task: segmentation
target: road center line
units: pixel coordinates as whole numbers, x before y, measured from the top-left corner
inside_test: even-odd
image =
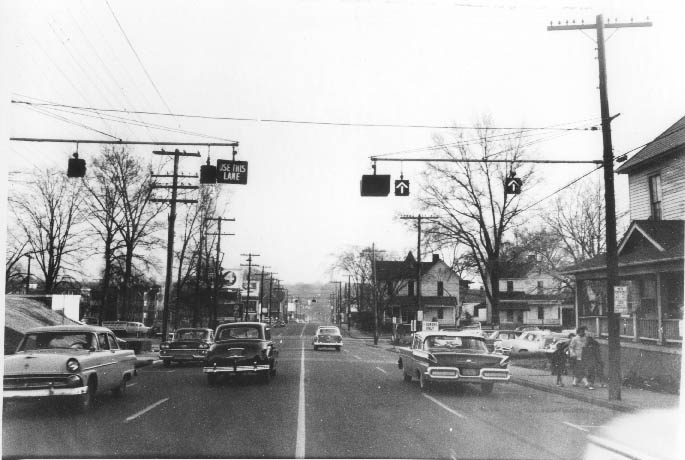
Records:
[[[362,358],[356,355],[354,355],[352,356],[358,360],[362,360]]]
[[[454,415],[455,415],[461,418],[465,418],[465,416],[455,411],[449,407],[432,397],[425,394],[422,395],[436,404]]]
[[[387,374],[387,372],[383,369],[379,367],[377,367],[375,368],[385,374]]]
[[[306,326],[304,326],[300,335],[300,337],[304,337],[303,336]]]
[[[566,425],[576,429],[584,432],[588,432],[589,430],[586,429],[581,426],[573,424],[569,422],[562,422]]]
[[[165,398],[149,406],[137,413],[129,417],[124,422],[128,422],[142,415],[156,407],[161,404],[169,400],[169,398]]]
[[[305,380],[305,355],[304,344],[302,344],[301,363],[299,389],[299,399],[298,408],[297,429],[295,458],[301,459],[305,459],[305,434],[306,436],[305,427]]]

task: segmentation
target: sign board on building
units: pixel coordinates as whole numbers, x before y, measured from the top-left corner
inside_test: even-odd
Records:
[[[628,310],[627,297],[627,286],[614,286],[614,312],[619,313],[623,315],[629,315],[630,311]]]
[[[424,332],[425,331],[438,331],[439,329],[439,323],[437,322],[423,322],[422,324]]]
[[[247,184],[248,168],[248,162],[244,161],[234,161],[217,159],[217,173],[216,182],[226,184]]]
[[[242,269],[227,269],[222,272],[224,281],[222,285],[223,288],[238,289],[242,286],[243,282],[243,273]]]

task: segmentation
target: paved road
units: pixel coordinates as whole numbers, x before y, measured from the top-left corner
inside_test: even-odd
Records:
[[[581,458],[586,435],[618,414],[596,406],[512,384],[495,386],[494,394],[483,396],[478,387],[437,388],[429,394],[422,394],[416,382],[405,383],[396,365],[397,355],[366,341],[347,339],[343,351],[313,351],[310,342],[316,325],[293,324],[273,331],[280,348],[276,377],[268,384],[251,381],[229,381],[210,388],[198,365],[164,367],[158,364],[142,368],[122,399],[102,395],[91,412],[83,415],[67,413],[57,405],[30,403],[4,405],[3,416],[3,456],[74,457],[127,457],[352,458]]]

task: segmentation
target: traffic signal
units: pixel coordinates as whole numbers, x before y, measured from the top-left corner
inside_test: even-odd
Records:
[[[78,153],[74,153],[72,158],[68,159],[68,164],[67,177],[84,177],[86,172],[86,163],[84,159],[78,159]]]
[[[200,184],[216,184],[217,168],[213,165],[207,164],[201,166],[200,171]]]
[[[378,175],[375,174],[371,175],[363,175],[360,184],[361,196],[388,196],[390,189],[390,175]]]

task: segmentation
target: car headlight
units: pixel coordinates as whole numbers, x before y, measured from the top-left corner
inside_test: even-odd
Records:
[[[80,376],[78,375],[71,375],[67,380],[67,386],[73,388],[83,386],[82,380]]]
[[[169,343],[163,342],[160,345],[160,349],[169,349],[170,346]]]
[[[80,364],[76,359],[72,358],[71,358],[66,362],[66,367],[69,372],[77,372],[80,368]]]
[[[209,349],[209,344],[205,343],[200,343],[199,346],[200,349]]]

